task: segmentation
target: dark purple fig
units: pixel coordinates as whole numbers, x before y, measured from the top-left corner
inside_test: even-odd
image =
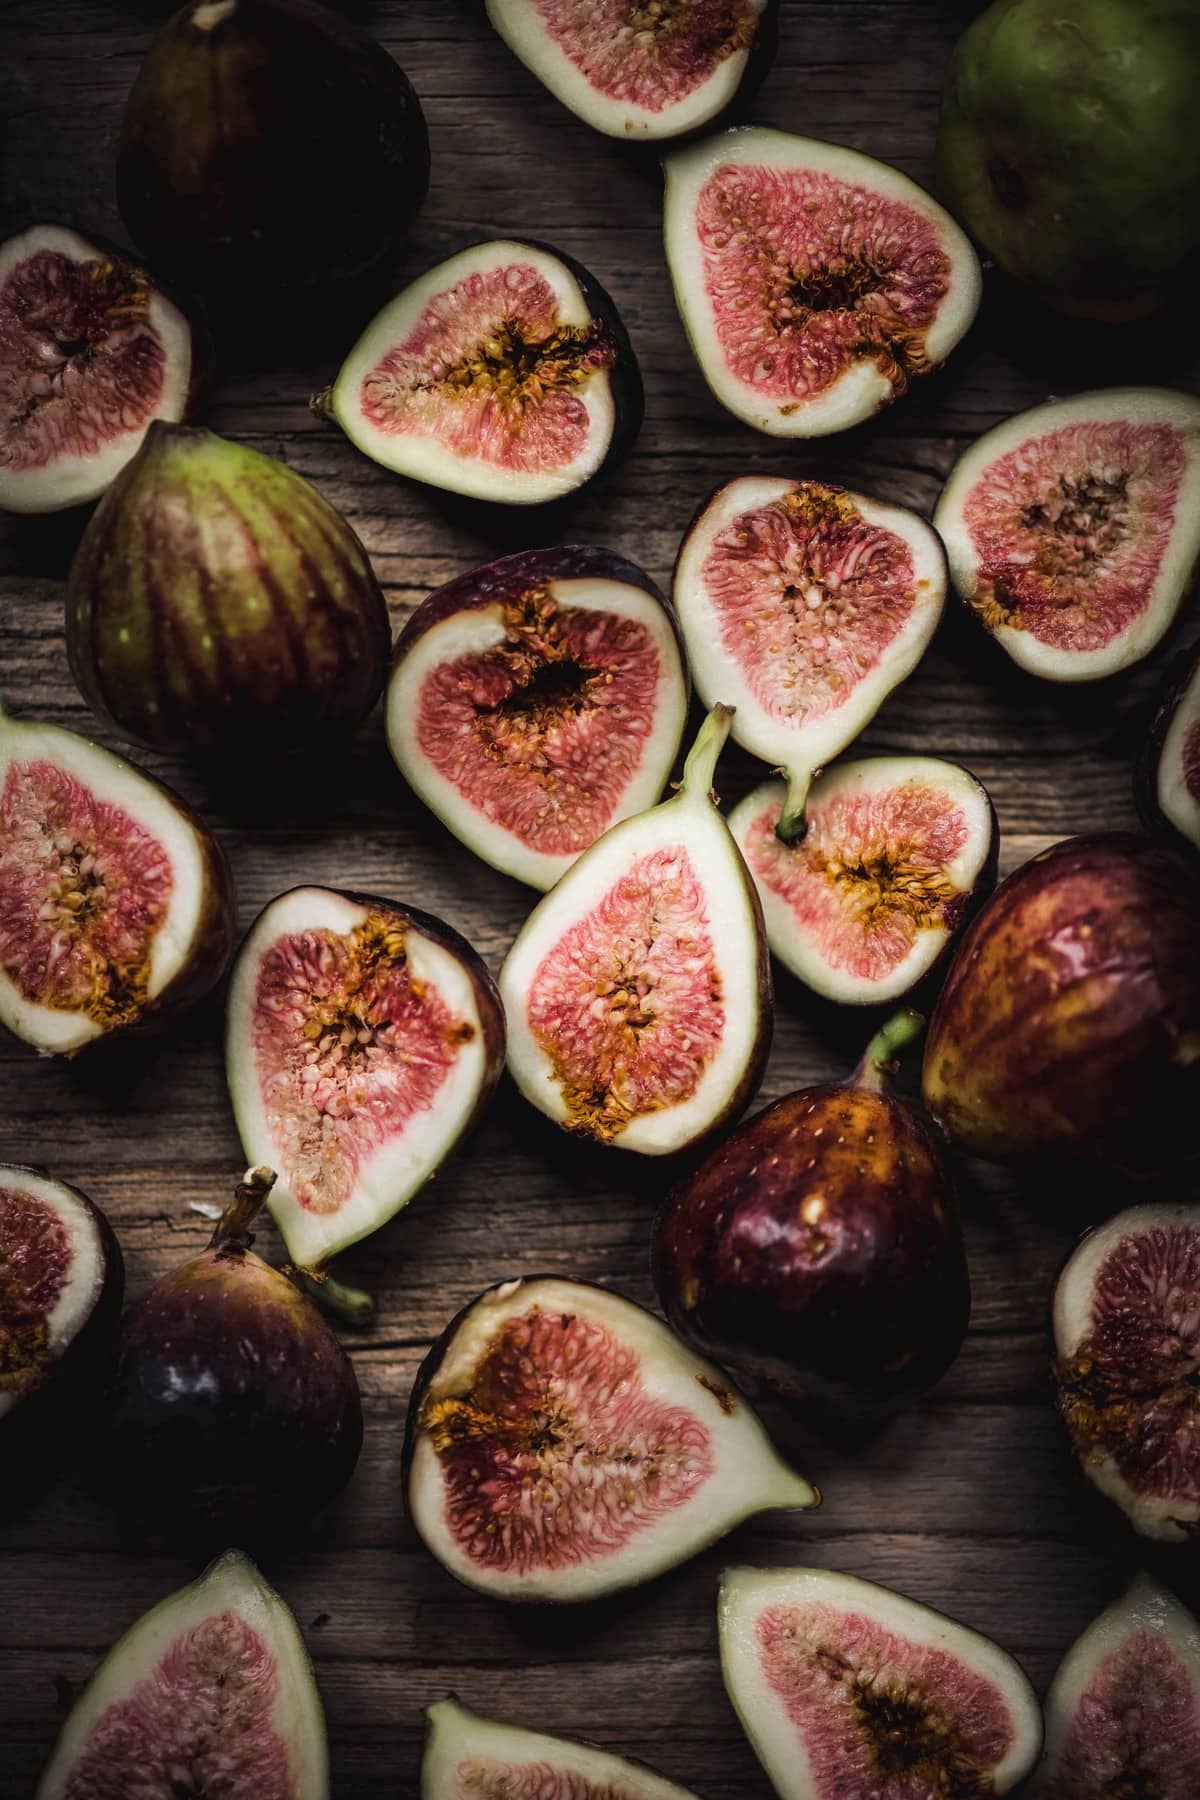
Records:
[[[732,709],[719,705],[710,712],[687,759],[680,791],[662,804],[614,826],[577,860],[531,913],[500,970],[499,985],[508,1021],[510,1072],[527,1100],[566,1130],[604,1144],[656,1156],[693,1146],[739,1113],[757,1088],[769,1047],[773,1015],[770,970],[761,910],[754,884],[710,792],[717,758],[728,734]]]
[[[1030,860],[1005,881],[971,924],[957,949],[928,1033],[923,1072],[924,1104],[952,1140],[965,1150],[1001,1159],[1046,1154],[1088,1159],[1136,1176],[1154,1174],[1198,1153],[1193,1117],[1200,1100],[1200,874],[1186,857],[1134,834],[1100,833],[1063,841]]]
[[[65,616],[70,667],[86,700],[126,736],[165,750],[257,759],[320,746],[331,734],[348,733],[365,716],[382,689],[391,644],[387,607],[366,553],[347,521],[308,482],[272,458],[201,429],[153,424],[140,451],[107,493],[85,532],[71,568]]]
[[[517,1800],[696,1800],[694,1796],[647,1768],[597,1747],[478,1717],[452,1696],[425,1709],[426,1739],[421,1771],[421,1800],[461,1800],[468,1794],[504,1796]]]
[[[387,733],[393,756],[414,791],[462,841],[490,864],[539,888],[549,888],[607,828],[655,803],[665,788],[687,720],[688,685],[675,618],[655,584],[636,566],[604,549],[571,545],[510,555],[453,580],[416,609],[398,640],[387,697]]]
[[[722,1665],[726,1688],[753,1747],[781,1800],[977,1800],[1009,1793],[1030,1773],[1041,1747],[1042,1721],[1034,1691],[1017,1663],[989,1639],[893,1591],[836,1571],[797,1567],[773,1569],[732,1568],[722,1579],[718,1607]]]
[[[893,1056],[921,1028],[920,1016],[901,1012],[877,1034],[849,1082],[804,1088],[775,1102],[739,1127],[677,1186],[659,1219],[655,1240],[655,1272],[663,1308],[676,1330],[738,1375],[805,1399],[883,1398],[927,1386],[940,1376],[961,1347],[970,1309],[969,1281],[954,1191],[936,1145],[914,1107],[885,1088]]]
[[[101,1479],[136,1532],[188,1544],[212,1545],[235,1535],[243,1542],[276,1544],[299,1536],[310,1517],[346,1485],[358,1460],[362,1431],[360,1396],[353,1366],[319,1312],[291,1280],[253,1254],[251,1225],[275,1178],[272,1170],[249,1169],[205,1250],[162,1278],[123,1320]]]
[[[405,1450],[406,1501],[410,1520],[431,1553],[460,1581],[487,1594],[514,1601],[576,1602],[637,1585],[686,1560],[749,1517],[769,1509],[805,1509],[818,1504],[815,1490],[780,1459],[756,1416],[715,1366],[694,1356],[652,1313],[605,1289],[575,1280],[536,1275],[490,1287],[455,1318],[424,1360],[410,1400]]]
[[[627,452],[642,424],[643,390],[633,350],[613,302],[588,270],[545,244],[500,239],[476,244],[421,275],[383,308],[352,348],[331,387],[314,397],[315,409],[338,424],[358,449],[389,470],[430,485],[485,501],[525,505],[545,503],[577,489]]]
[[[1170,670],[1138,765],[1138,806],[1149,829],[1159,831],[1195,850],[1200,848],[1200,643],[1187,650]]]
[[[214,838],[180,798],[129,763],[74,733],[36,722],[15,720],[0,710],[0,1023],[43,1054],[71,1055],[110,1034],[155,1029],[208,992],[224,972],[232,942],[234,899],[230,871]]]
[[[293,1614],[241,1552],[229,1550],[212,1563],[197,1580],[165,1598],[138,1620],[108,1653],[73,1706],[36,1792],[38,1800],[132,1800],[134,1795],[175,1800],[220,1796],[241,1800],[330,1800],[330,1782],[324,1716],[310,1663]]]

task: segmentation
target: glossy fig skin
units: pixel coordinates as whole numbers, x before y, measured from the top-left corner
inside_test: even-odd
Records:
[[[1102,833],[1066,840],[1033,858],[1007,879],[973,922],[956,953],[927,1037],[922,1098],[947,1137],[964,1150],[1001,1160],[1048,1155],[1102,1162],[1132,1176],[1151,1176],[1198,1154],[1194,1118],[1200,1099],[1200,872],[1181,854],[1132,833]]]

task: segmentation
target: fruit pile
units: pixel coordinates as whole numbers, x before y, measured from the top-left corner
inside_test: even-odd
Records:
[[[58,225],[34,225],[0,246],[0,508],[38,514],[95,502],[68,579],[65,646],[83,698],[122,739],[288,782],[308,751],[347,739],[382,695],[389,749],[408,786],[474,855],[539,893],[496,978],[459,932],[404,900],[302,884],[270,900],[235,953],[231,870],[204,820],[132,763],[71,732],[0,712],[0,1023],[42,1055],[100,1057],[104,1040],[161,1029],[228,977],[226,1069],[247,1168],[208,1245],[123,1312],[122,1250],[89,1198],[40,1169],[0,1166],[0,1420],[11,1466],[43,1480],[76,1419],[104,1428],[88,1477],[129,1538],[217,1559],[129,1630],[75,1705],[41,1782],[41,1800],[134,1793],[323,1800],[331,1792],[322,1709],[296,1623],[247,1558],[302,1544],[354,1474],[364,1427],[354,1366],[319,1308],[359,1321],[372,1309],[329,1265],[405,1207],[474,1127],[506,1070],[520,1099],[596,1150],[675,1158],[652,1249],[664,1322],[605,1287],[534,1274],[492,1285],[446,1326],[410,1397],[403,1472],[408,1518],[431,1555],[464,1584],[505,1602],[581,1602],[646,1582],[766,1509],[808,1510],[820,1496],[781,1456],[744,1393],[775,1392],[809,1412],[894,1406],[943,1375],[966,1336],[971,1288],[955,1192],[960,1152],[1154,1184],[1077,1246],[1053,1291],[1054,1379],[1064,1427],[1084,1473],[1145,1538],[1187,1543],[1200,1531],[1200,1209],[1183,1199],[1200,1073],[1200,648],[1172,671],[1137,774],[1148,834],[1095,833],[1054,845],[996,888],[998,824],[985,788],[960,765],[920,753],[839,760],[930,645],[950,586],[1018,667],[1048,682],[1099,681],[1144,660],[1175,624],[1200,558],[1200,398],[1114,385],[1035,408],[986,432],[953,470],[932,520],[820,478],[734,475],[703,500],[683,535],[668,597],[637,564],[593,545],[526,548],[457,577],[418,605],[393,646],[381,586],[349,523],[286,464],[192,424],[212,370],[256,353],[282,310],[353,345],[315,407],[381,468],[473,500],[533,509],[582,489],[631,446],[643,419],[641,377],[616,305],[586,269],[543,242],[475,242],[396,290],[397,261],[430,179],[425,121],[410,83],[375,41],[313,0],[192,0],[156,37],[130,95],[117,168],[121,215],[145,262]],[[497,33],[569,109],[611,137],[673,141],[665,159],[665,248],[683,322],[712,394],[743,423],[776,437],[817,438],[860,424],[943,364],[972,325],[984,278],[964,227],[910,179],[856,151],[762,127],[713,130],[770,60],[774,0],[487,0]],[[955,1622],[848,1574],[796,1567],[728,1571],[718,1605],[728,1695],[783,1800],[894,1800],[1007,1793],[1033,1772],[1047,1800],[1200,1793],[1174,1730],[1200,1708],[1200,1626],[1145,1576],[1074,1645],[1042,1709],[1013,1658]],[[987,256],[1056,306],[1114,321],[1158,305],[1200,250],[1200,152],[1184,110],[1200,71],[1200,15],[1171,0],[996,0],[961,40],[948,79],[940,149],[945,194]],[[609,1753],[477,1717],[451,1698],[429,1709],[422,1795],[688,1796]],[[849,1079],[795,1091],[745,1121],[772,1043],[772,955],[818,1003],[862,1008],[864,1055]],[[712,783],[730,738],[774,771],[725,818]],[[890,1083],[923,1021],[932,1006],[918,1105]],[[251,1247],[267,1206],[290,1259],[277,1270]],[[693,690],[704,708],[675,784]]]

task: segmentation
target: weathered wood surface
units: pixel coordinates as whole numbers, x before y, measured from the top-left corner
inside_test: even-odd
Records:
[[[640,1754],[711,1800],[764,1794],[765,1784],[722,1693],[715,1652],[714,1577],[727,1560],[813,1561],[891,1583],[997,1637],[1043,1685],[1066,1644],[1136,1562],[1138,1551],[1078,1487],[1048,1404],[1044,1318],[1049,1284],[1088,1200],[973,1168],[963,1183],[976,1306],[961,1359],[932,1395],[862,1441],[837,1443],[778,1413],[771,1421],[827,1494],[815,1518],[761,1522],[649,1589],[587,1611],[550,1616],[507,1609],[461,1590],[423,1553],[401,1514],[399,1458],[407,1393],[421,1352],[458,1306],[496,1276],[539,1268],[597,1278],[648,1301],[647,1232],[665,1178],[661,1166],[583,1154],[552,1135],[506,1087],[465,1155],[389,1229],[346,1261],[380,1296],[377,1326],[352,1344],[369,1420],[363,1461],[329,1540],[270,1569],[306,1629],[328,1711],[339,1800],[389,1800],[416,1792],[421,1705],[454,1688],[470,1705]],[[594,269],[620,303],[647,375],[648,420],[632,458],[592,493],[536,526],[518,511],[500,521],[387,476],[307,411],[306,399],[331,373],[327,362],[223,381],[208,414],[214,427],[285,459],[345,510],[371,551],[398,624],[433,585],[535,535],[618,546],[665,581],[683,525],[712,484],[740,471],[818,472],[928,511],[963,444],[1008,413],[1058,392],[1139,374],[1196,387],[1167,333],[1100,359],[1084,333],[1031,345],[1007,301],[995,294],[950,369],[872,425],[835,441],[792,448],[755,436],[719,411],[692,365],[659,249],[659,178],[652,158],[599,138],[565,114],[508,55],[469,0],[395,0],[358,10],[411,75],[429,114],[434,184],[407,261],[414,272],[475,234],[516,233],[555,240]],[[78,1065],[39,1064],[13,1042],[0,1043],[0,1159],[43,1161],[93,1194],[120,1230],[134,1295],[208,1234],[193,1205],[219,1199],[241,1162],[222,1082],[219,1002],[211,1001],[154,1050],[124,1049]],[[867,745],[957,756],[988,783],[999,811],[1005,868],[1074,830],[1134,823],[1129,767],[1156,668],[1087,694],[1056,693],[1015,677],[953,608],[930,657],[869,731]],[[213,819],[237,872],[243,926],[272,894],[299,880],[334,881],[415,901],[456,923],[495,967],[528,907],[527,893],[478,864],[416,806],[389,764],[377,713],[326,790],[231,801],[184,766],[145,756]],[[188,1573],[178,1561],[122,1555],[110,1522],[66,1482],[0,1534],[0,1797],[28,1795],[66,1703],[120,1629]],[[9,0],[0,11],[0,103],[6,123],[3,227],[55,215],[120,237],[110,186],[120,107],[150,32],[168,8],[123,0]],[[751,116],[865,149],[930,182],[936,101],[946,50],[971,8],[935,0],[784,0],[781,53]],[[9,706],[92,730],[66,669],[60,583],[77,526],[55,519],[12,527],[0,537],[0,690]],[[784,980],[766,1098],[846,1066],[863,1021],[829,1017]],[[755,772],[735,755],[720,780],[732,801]]]

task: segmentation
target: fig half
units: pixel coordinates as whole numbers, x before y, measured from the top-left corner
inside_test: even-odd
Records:
[[[773,477],[740,477],[719,487],[695,516],[682,542],[675,567],[673,595],[697,689],[708,705],[719,695],[737,707],[732,734],[743,747],[787,772],[789,792],[776,828],[784,840],[803,834],[808,787],[820,766],[848,746],[920,660],[940,619],[945,595],[945,559],[935,533],[916,514],[822,483]]]
[[[751,877],[710,793],[716,761],[728,732],[732,709],[718,705],[709,714],[687,759],[680,791],[670,800],[614,827],[580,858],[532,911],[505,960],[498,980],[509,1024],[509,1071],[529,1102],[569,1132],[644,1154],[667,1155],[695,1144],[741,1110],[758,1086],[769,1047],[773,1012],[769,962],[761,910]]]
[[[975,254],[961,229],[931,197],[901,172],[850,149],[759,126],[718,134],[667,156],[664,213],[666,249],[679,310],[702,372],[717,400],[742,421],[773,436],[812,437],[845,430],[871,417],[946,358],[973,322],[981,294],[981,275]]]
[[[1138,797],[1142,816],[1149,827],[1163,832],[1193,849],[1200,849],[1200,642],[1185,653],[1168,674],[1158,707],[1138,764]]]
[[[314,398],[315,409],[338,424],[358,449],[389,470],[476,499],[513,504],[540,504],[576,490],[628,449],[641,425],[643,406],[641,379],[627,335],[610,297],[586,270],[548,245],[501,239],[477,244],[421,275],[383,308],[354,345],[331,387]]]
[[[481,1718],[452,1697],[426,1708],[426,1740],[421,1772],[421,1800],[464,1800],[464,1796],[476,1794],[524,1800],[696,1800],[693,1795],[644,1767],[596,1747]]]
[[[224,971],[232,941],[233,893],[228,867],[216,842],[183,801],[132,765],[74,733],[39,723],[14,719],[0,710],[0,1023],[40,1052],[70,1055],[107,1034],[156,1026],[209,991]]]
[[[757,885],[772,953],[815,993],[840,1004],[878,1005],[905,997],[931,972],[994,878],[998,849],[995,815],[986,789],[962,766],[929,757],[882,756],[835,764],[819,776],[808,793],[805,836],[794,842],[782,842],[777,827],[787,804],[787,785],[776,780],[757,787],[730,814],[729,825]]]
[[[781,1800],[915,1800],[917,1796],[973,1797],[1008,1794],[1030,1772],[1041,1748],[1042,1722],[1034,1692],[1017,1663],[992,1641],[928,1608],[882,1587],[839,1572],[801,1568],[766,1570],[735,1567],[722,1578],[718,1610],[722,1664],[726,1687],[748,1737]]]
[[[410,1402],[405,1450],[407,1508],[411,1522],[431,1553],[460,1581],[483,1592],[513,1601],[577,1602],[640,1584],[692,1557],[748,1517],[769,1509],[806,1509],[818,1503],[814,1488],[782,1462],[755,1415],[715,1366],[696,1357],[652,1313],[603,1288],[575,1280],[536,1276],[503,1282],[487,1290],[456,1317],[422,1363]]]
[[[329,1768],[323,1711],[302,1637],[288,1607],[241,1553],[228,1550],[195,1581],[160,1602],[133,1625],[106,1656],[72,1710],[37,1790],[36,1800],[82,1800],[86,1797],[228,1795],[231,1800],[330,1800]]]
[[[1011,418],[977,440],[954,469],[935,511],[934,524],[945,542],[954,586],[982,624],[1018,666],[1043,679],[1062,682],[1094,681],[1130,667],[1151,652],[1172,624],[1194,579],[1200,548],[1200,398],[1163,389],[1114,388],[1050,403]]]
[[[687,716],[688,685],[675,618],[655,585],[639,568],[603,549],[566,546],[511,555],[452,580],[417,608],[399,637],[387,697],[387,733],[393,756],[413,790],[461,840],[491,865],[538,888],[549,888],[607,828],[653,804],[662,793],[676,758]]]

